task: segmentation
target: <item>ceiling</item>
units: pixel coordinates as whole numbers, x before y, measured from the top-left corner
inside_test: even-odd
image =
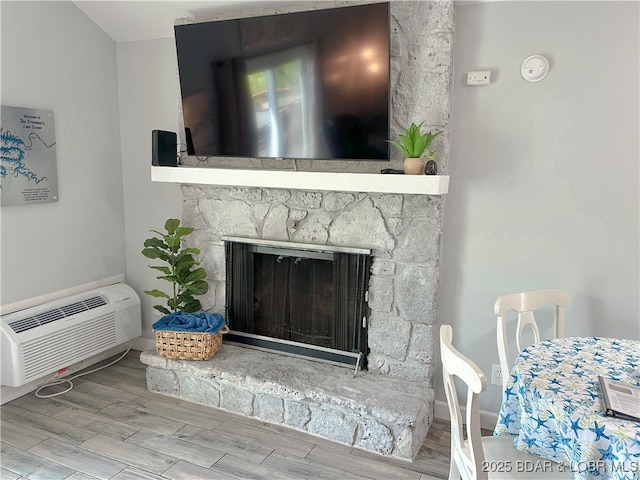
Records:
[[[177,0],[77,0],[72,2],[77,6],[105,32],[117,42],[124,42],[173,37],[173,28],[175,19],[189,17],[203,17],[252,9],[298,5],[308,3],[309,0],[197,0],[193,1]],[[455,4],[501,1],[503,0],[455,0]]]
[[[296,1],[276,0],[245,0],[153,1],[132,0],[128,1],[98,0],[79,0],[72,2],[77,6],[106,33],[117,42],[124,42],[173,37],[174,20],[178,18],[203,16],[251,9],[292,5],[305,3],[301,0]]]

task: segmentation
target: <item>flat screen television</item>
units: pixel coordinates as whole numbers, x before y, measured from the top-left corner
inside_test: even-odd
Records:
[[[389,43],[390,35],[389,2],[281,14],[174,25],[186,144],[190,155],[210,157],[237,157],[289,159],[389,160]]]

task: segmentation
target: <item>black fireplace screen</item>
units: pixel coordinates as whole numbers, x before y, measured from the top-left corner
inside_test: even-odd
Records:
[[[366,364],[367,343],[366,326],[368,315],[366,293],[369,277],[370,255],[335,251],[323,251],[226,241],[227,321],[232,332],[226,336],[227,340],[269,349],[351,365],[358,363],[364,368]]]

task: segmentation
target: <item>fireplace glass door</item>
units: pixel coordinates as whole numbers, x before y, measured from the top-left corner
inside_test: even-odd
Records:
[[[286,353],[310,357],[341,364],[366,366],[367,341],[366,328],[368,313],[366,302],[366,292],[369,278],[370,254],[325,250],[330,247],[308,245],[306,250],[299,244],[271,242],[265,245],[226,240],[227,320],[232,333],[226,336],[227,340]],[[310,250],[313,246],[323,250]]]

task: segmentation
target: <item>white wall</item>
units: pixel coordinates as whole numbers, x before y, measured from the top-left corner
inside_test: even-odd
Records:
[[[1,210],[2,241],[1,246],[1,302],[6,304],[124,273],[125,269],[123,193],[116,64],[116,43],[70,2],[15,2],[1,1],[1,92],[3,105],[52,110],[55,116],[59,201],[52,203],[10,206],[3,206]]]
[[[451,183],[445,206],[439,324],[453,324],[455,344],[490,376],[492,364],[498,364],[493,306],[498,295],[540,288],[562,288],[571,294],[574,302],[567,312],[566,336],[595,335],[640,339],[639,294],[639,6],[637,2],[499,2],[457,6],[450,167]],[[520,76],[520,65],[527,56],[538,53],[547,55],[551,62],[550,76],[538,83],[525,82]],[[492,69],[492,83],[486,87],[466,87],[462,81],[467,71]],[[481,399],[481,408],[497,413],[501,399],[501,388],[491,385]],[[438,377],[437,400],[446,400]]]
[[[147,267],[152,262],[141,254],[144,240],[153,235],[150,230],[164,231],[164,224],[167,218],[182,218],[182,195],[179,184],[151,183],[151,172],[152,130],[156,129],[177,132],[179,117],[178,111],[179,91],[175,45],[173,38],[155,40],[118,43],[118,72],[120,96],[120,123],[123,155],[124,197],[126,208],[126,235],[127,281],[140,295],[142,303],[143,337],[154,338],[150,327],[158,318],[153,307],[159,300],[142,293],[155,287],[167,292],[168,282],[154,279],[159,273]]]

